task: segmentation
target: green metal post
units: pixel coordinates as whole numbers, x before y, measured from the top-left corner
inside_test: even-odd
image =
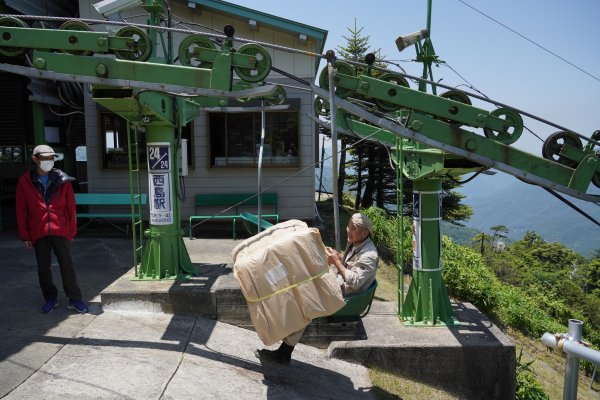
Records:
[[[405,322],[410,324],[427,326],[444,325],[453,325],[457,323],[453,317],[449,298],[443,282],[441,255],[441,205],[442,183],[440,179],[413,180],[413,278],[410,284],[402,312],[402,316]]]
[[[397,231],[396,253],[398,280],[398,296],[397,309],[398,315],[402,315],[404,302],[404,229],[404,213],[403,176],[401,167],[402,153],[402,141],[400,138],[396,138],[395,155],[395,168],[397,183],[396,189]]]
[[[173,127],[168,125],[151,125],[147,126],[148,171],[149,181],[150,227],[145,233],[148,239],[144,247],[140,272],[136,279],[173,279],[184,278],[188,275],[196,272],[192,264],[183,240],[183,233],[181,229],[177,193],[177,183],[179,179],[176,142]]]

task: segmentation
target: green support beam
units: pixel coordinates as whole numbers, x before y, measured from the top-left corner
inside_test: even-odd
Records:
[[[442,184],[441,179],[413,180],[413,276],[403,305],[402,317],[406,324],[428,326],[451,325],[458,324],[453,316],[448,294],[443,281],[441,255],[441,206]]]
[[[135,279],[144,280],[167,279],[179,279],[184,278],[195,272],[183,240],[177,195],[179,178],[176,139],[172,127],[167,125],[154,124],[148,126],[146,132],[148,164],[148,178],[150,205],[150,228],[145,233],[147,239],[143,251],[140,272]]]

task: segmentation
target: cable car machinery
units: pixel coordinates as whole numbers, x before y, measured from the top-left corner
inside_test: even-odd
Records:
[[[455,323],[441,273],[441,180],[443,176],[463,174],[493,168],[513,175],[525,181],[587,201],[600,203],[600,196],[586,193],[590,183],[600,187],[599,130],[589,138],[552,124],[562,130],[545,139],[541,158],[510,146],[518,140],[524,128],[521,114],[532,116],[494,101],[500,107],[490,112],[471,105],[470,97],[488,100],[473,94],[453,89],[438,96],[437,88],[447,86],[432,82],[431,65],[438,61],[429,35],[431,6],[429,1],[427,29],[397,40],[398,49],[414,44],[423,67],[423,78],[386,70],[379,78],[372,76],[374,57],[369,56],[365,64],[336,60],[332,51],[324,55],[236,38],[232,27],[226,27],[224,36],[160,26],[162,6],[157,0],[144,0],[142,7],[151,14],[150,25],[126,24],[114,34],[93,31],[87,23],[124,25],[115,22],[82,19],[66,20],[58,30],[30,28],[22,19],[65,21],[56,17],[0,15],[0,55],[18,58],[32,48],[32,68],[0,63],[0,70],[42,79],[67,80],[91,84],[92,98],[133,125],[146,127],[151,205],[150,229],[143,232],[148,239],[143,249],[138,279],[171,279],[195,272],[183,243],[177,191],[178,173],[177,158],[172,155],[177,144],[175,131],[196,117],[201,107],[225,107],[231,99],[265,99],[273,108],[286,101],[283,87],[263,84],[272,67],[270,55],[264,48],[270,46],[284,50],[327,59],[328,65],[319,76],[319,86],[312,84],[317,114],[332,114],[332,132],[338,127],[355,135],[377,141],[390,148],[398,169],[413,182],[414,215],[413,220],[413,278],[405,300],[399,287],[398,310],[403,321],[415,325],[451,325]],[[174,65],[170,37],[165,47],[163,32],[192,34],[183,39],[178,49],[179,65]],[[167,61],[157,58],[153,47],[159,33]],[[410,89],[407,78],[419,81],[419,90]],[[366,74],[357,75],[353,63],[366,67]],[[375,103],[377,112],[366,108],[364,101]],[[466,130],[462,126],[483,130],[483,135]],[[233,40],[247,43],[234,50]],[[243,81],[233,83],[233,70]],[[221,42],[218,50],[209,36]],[[355,94],[361,96],[362,102],[352,101]],[[429,83],[433,94],[424,93]],[[158,207],[169,205],[166,211]]]

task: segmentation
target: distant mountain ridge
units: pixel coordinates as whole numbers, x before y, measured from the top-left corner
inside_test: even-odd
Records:
[[[464,224],[470,228],[489,233],[492,226],[503,225],[507,226],[509,230],[508,237],[519,241],[527,231],[534,231],[542,236],[547,242],[559,242],[572,249],[584,256],[589,256],[593,250],[600,248],[600,227],[587,219],[540,187],[528,184],[506,174],[500,173],[493,176],[483,175],[464,185],[458,190],[467,197],[462,201],[473,208],[474,214],[471,219]],[[600,222],[600,206],[560,194],[578,207]]]

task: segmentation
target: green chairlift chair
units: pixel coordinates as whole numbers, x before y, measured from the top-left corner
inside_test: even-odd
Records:
[[[345,298],[345,305],[335,313],[327,317],[329,321],[352,320],[359,320],[366,316],[370,310],[372,302],[374,298],[375,292],[378,285],[376,279],[366,291],[357,295]]]

